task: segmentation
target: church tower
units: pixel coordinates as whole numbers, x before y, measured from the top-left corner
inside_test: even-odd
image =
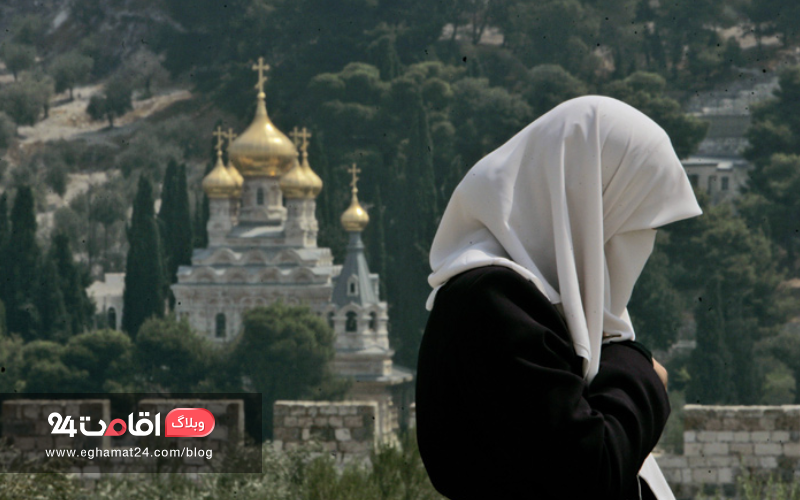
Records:
[[[194,331],[220,343],[232,341],[241,333],[243,316],[249,308],[269,305],[279,300],[288,305],[304,305],[330,323],[336,334],[332,372],[354,379],[348,399],[377,401],[380,409],[378,425],[382,435],[390,435],[404,418],[398,410],[408,407],[413,376],[410,372],[393,365],[387,330],[388,306],[379,296],[379,276],[369,271],[361,235],[370,219],[357,197],[358,168],[351,167],[351,203],[341,216],[341,225],[350,237],[344,265],[334,264],[330,249],[317,247],[318,222],[315,215],[316,200],[324,184],[309,164],[308,150],[311,135],[306,129],[294,127],[291,140],[274,125],[267,114],[264,89],[266,66],[261,58],[253,68],[258,73],[256,113],[250,125],[238,138],[231,128],[225,133],[219,127],[214,133],[217,139],[217,159],[214,169],[203,179],[203,188],[210,200],[209,241],[207,248],[194,249],[191,266],[181,266],[178,271],[178,282],[172,285],[178,316],[187,320]],[[228,144],[228,165],[223,162],[223,138]]]

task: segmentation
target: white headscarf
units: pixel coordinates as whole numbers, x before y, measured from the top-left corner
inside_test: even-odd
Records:
[[[577,354],[584,359],[583,376],[590,382],[597,373],[603,339],[619,341],[636,338],[626,307],[635,283],[653,249],[656,227],[702,214],[687,177],[665,131],[639,110],[609,97],[587,96],[569,100],[542,116],[476,164],[456,188],[445,211],[431,247],[429,284],[434,287],[425,306],[431,310],[438,290],[450,278],[469,269],[491,265],[507,266],[533,282],[552,303],[561,305]],[[675,499],[653,456],[649,455],[639,473],[659,500]]]
[[[635,336],[626,308],[636,281],[653,248],[656,227],[701,214],[690,183],[665,131],[643,113],[624,103],[608,97],[586,96],[564,102],[526,127],[498,149],[481,159],[457,186],[444,213],[431,247],[429,284],[434,287],[426,306],[431,310],[437,290],[452,277],[469,269],[490,265],[507,266],[535,283],[552,303],[561,305],[577,354],[584,359],[584,377],[591,382],[598,370],[602,339],[627,340]]]

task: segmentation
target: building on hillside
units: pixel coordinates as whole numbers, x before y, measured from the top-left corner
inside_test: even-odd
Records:
[[[94,281],[87,289],[87,295],[95,302],[95,326],[101,328],[109,328],[117,330],[121,329],[123,310],[123,297],[125,273],[105,273],[103,281]]]
[[[315,200],[322,188],[322,181],[310,167],[307,153],[310,135],[295,128],[292,141],[273,125],[267,113],[263,89],[265,64],[261,58],[253,68],[259,75],[256,114],[250,126],[236,138],[232,132],[217,131],[217,163],[202,182],[209,200],[208,247],[194,250],[191,265],[178,268],[178,282],[172,285],[177,316],[186,319],[195,331],[216,342],[228,342],[240,334],[244,312],[254,307],[269,305],[279,300],[288,305],[304,305],[329,322],[336,332],[334,372],[355,379],[349,399],[378,401],[381,412],[380,429],[389,436],[406,418],[396,410],[408,408],[412,373],[393,365],[387,330],[387,304],[379,298],[379,277],[369,271],[360,236],[370,219],[357,198],[357,167],[352,168],[352,203],[342,215],[341,222],[350,239],[344,265],[335,265],[330,249],[317,246],[318,223],[315,214]],[[222,161],[222,137],[228,140],[228,165]]]

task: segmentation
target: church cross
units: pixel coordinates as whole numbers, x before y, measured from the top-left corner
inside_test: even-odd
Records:
[[[264,63],[263,57],[259,57],[258,62],[252,66],[252,70],[258,71],[258,81],[255,87],[262,95],[264,92],[264,85],[267,81],[267,77],[265,76],[264,72],[269,70],[270,66]]]
[[[233,141],[237,136],[237,135],[233,130],[232,128],[229,128],[227,132],[223,134],[225,138],[228,142],[228,146],[230,149],[230,146]]]
[[[308,139],[312,137],[305,126],[300,130],[295,126],[293,130],[290,134],[296,146],[299,146],[302,152],[306,154],[309,143]]]
[[[361,171],[356,165],[357,164],[353,163],[351,168],[348,169],[348,172],[352,174],[352,179],[350,184],[353,189],[353,190],[357,190],[357,188],[356,184],[358,180],[358,173],[362,172]]]
[[[215,148],[219,154],[222,150],[223,138],[226,134],[218,124],[217,129],[211,134],[217,138],[217,142]]]

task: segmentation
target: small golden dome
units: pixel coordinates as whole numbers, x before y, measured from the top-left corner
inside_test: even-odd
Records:
[[[243,187],[244,181],[242,176],[233,164],[230,158],[230,153],[229,151],[227,168],[228,172],[236,182],[238,189],[237,198],[240,194]],[[229,128],[227,132],[222,132],[220,126],[214,134],[225,138],[228,143],[228,151],[232,143],[236,136],[232,128]]]
[[[297,155],[297,151],[292,141],[276,128],[267,115],[264,92],[259,92],[255,118],[249,127],[237,138],[232,142],[229,148],[229,156],[232,162],[242,175],[248,177],[278,177],[291,169]]]
[[[241,192],[234,178],[229,173],[222,160],[221,150],[218,150],[218,155],[216,165],[202,181],[202,186],[207,196],[212,199],[223,199],[235,197]]]
[[[229,174],[234,180],[236,184],[240,191],[243,187],[244,179],[243,177],[232,163],[230,160],[227,166],[227,170]]]
[[[369,222],[369,217],[366,211],[360,204],[357,197],[357,188],[356,184],[358,179],[357,175],[360,171],[354,163],[349,171],[352,175],[352,179],[351,183],[352,189],[352,198],[351,203],[347,210],[341,216],[340,220],[344,229],[349,232],[362,232]]]
[[[323,181],[311,168],[309,164],[307,151],[303,151],[303,159],[301,166],[303,172],[308,180],[308,192],[307,197],[312,199],[317,197],[321,192],[323,185]]]
[[[310,188],[310,179],[308,179],[300,163],[295,160],[293,167],[285,174],[281,177],[279,185],[285,199],[293,199],[306,198]]]

